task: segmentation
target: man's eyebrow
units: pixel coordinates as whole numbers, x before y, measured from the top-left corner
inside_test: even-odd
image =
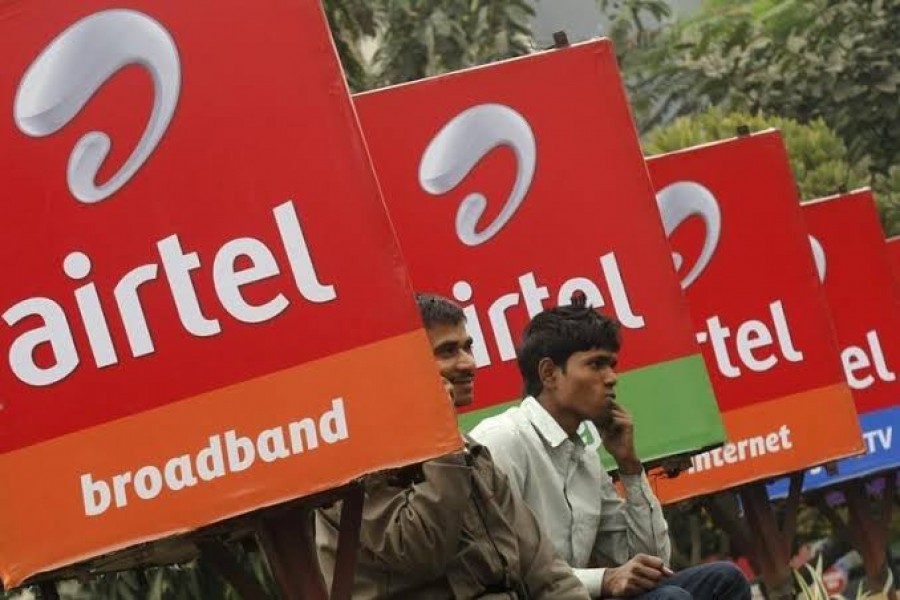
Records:
[[[613,355],[612,356],[608,355],[596,355],[588,359],[590,363],[591,362],[603,361],[606,362],[617,362],[617,356]]]
[[[445,341],[438,345],[434,349],[435,351],[452,349],[457,347],[458,343],[455,341]]]

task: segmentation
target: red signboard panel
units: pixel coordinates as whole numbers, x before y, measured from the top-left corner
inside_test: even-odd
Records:
[[[841,369],[838,350],[824,294],[818,280],[789,164],[779,133],[769,132],[651,158],[648,165],[697,331],[696,337],[703,349],[730,440],[725,447],[694,458],[693,468],[683,476],[658,483],[661,496],[670,501],[795,471],[861,452],[862,439],[851,395]],[[810,416],[822,413],[830,415],[827,424]]]
[[[872,193],[867,189],[849,194],[803,205],[803,213],[810,235],[818,272],[825,288],[838,340],[841,346],[841,356],[846,378],[852,389],[858,411],[862,414],[888,408],[897,404],[900,399],[900,386],[892,365],[900,358],[900,314],[897,309],[898,296],[892,278],[890,259],[884,248],[882,228]]]
[[[251,7],[239,2],[36,0],[0,6],[0,107],[0,162],[4,175],[0,251],[7,280],[0,290],[0,342],[8,359],[0,368],[0,475],[6,483],[0,497],[0,568],[7,586],[43,570],[340,484],[367,471],[441,454],[459,445],[450,410],[440,388],[319,2],[276,0]],[[409,436],[389,442],[376,424],[394,414],[407,422]]]
[[[474,405],[462,419],[465,427],[521,398],[522,382],[515,360],[515,347],[527,320],[545,308],[570,302],[573,292],[584,291],[589,303],[622,322],[624,345],[620,358],[622,400],[636,415],[641,456],[646,459],[696,450],[722,441],[722,429],[709,381],[691,331],[689,315],[671,265],[668,248],[610,42],[601,40],[356,96],[355,102],[389,210],[416,289],[447,295],[460,303],[466,312],[479,371]],[[683,408],[678,427],[659,408],[663,397]]]

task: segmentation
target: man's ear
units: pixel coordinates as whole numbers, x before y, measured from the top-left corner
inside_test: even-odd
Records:
[[[555,389],[558,375],[558,370],[553,360],[547,357],[543,357],[538,364],[538,373],[543,389]]]

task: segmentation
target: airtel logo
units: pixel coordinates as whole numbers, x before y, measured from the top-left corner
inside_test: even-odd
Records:
[[[701,218],[705,226],[705,236],[700,255],[694,264],[681,279],[681,288],[686,289],[695,282],[710,264],[720,241],[722,233],[722,219],[721,210],[715,196],[704,186],[698,183],[689,181],[682,181],[671,184],[657,193],[658,206],[663,222],[666,236],[671,239],[673,232],[692,216]],[[684,260],[679,253],[672,253],[676,271],[682,271]]]
[[[821,283],[824,283],[826,279],[827,269],[827,259],[824,248],[820,241],[812,235],[809,235],[809,240],[819,279]]]
[[[93,14],[76,22],[56,37],[28,68],[18,88],[14,106],[15,124],[25,134],[32,137],[44,137],[54,134],[71,122],[99,89],[121,69],[131,64],[143,66],[153,78],[154,96],[153,108],[146,127],[137,145],[120,169],[106,183],[96,183],[97,174],[111,147],[110,137],[105,132],[93,131],[81,137],[68,158],[67,179],[70,192],[78,201],[89,204],[100,202],[115,194],[139,171],[162,139],[173,117],[179,97],[181,82],[180,60],[174,40],[163,26],[147,15],[132,10],[116,9]]]
[[[670,239],[674,231],[691,217],[700,217],[705,224],[705,237],[701,253],[695,264],[681,279],[682,288],[687,289],[696,281],[709,265],[715,253],[722,235],[722,221],[721,210],[716,198],[709,189],[699,183],[688,181],[680,181],[663,188],[657,195],[658,206],[663,222],[666,236]],[[827,260],[823,245],[816,237],[808,235],[820,283],[826,282]],[[673,261],[677,272],[682,270],[684,259],[681,254],[673,251]]]
[[[535,136],[529,123],[520,113],[507,106],[499,104],[483,104],[467,109],[450,120],[430,142],[424,153],[419,166],[419,183],[423,190],[434,196],[444,195],[455,189],[469,174],[481,160],[497,147],[508,147],[515,155],[517,162],[516,176],[509,197],[496,219],[479,231],[475,230],[487,207],[487,198],[481,193],[470,193],[460,204],[456,217],[456,233],[462,244],[473,247],[483,244],[498,234],[512,218],[523,202],[530,188],[536,168],[537,146]]]

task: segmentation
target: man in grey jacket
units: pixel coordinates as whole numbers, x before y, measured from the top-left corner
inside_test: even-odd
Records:
[[[696,567],[675,575],[668,567],[671,550],[668,529],[660,504],[648,483],[634,446],[634,425],[628,412],[616,402],[616,367],[620,341],[618,324],[584,305],[583,298],[572,306],[559,307],[537,314],[525,331],[517,358],[528,395],[521,405],[481,422],[470,435],[491,449],[496,461],[548,531],[559,555],[568,562],[594,599],[638,596],[643,600],[750,600],[749,585],[737,567],[724,563]],[[617,464],[626,497],[621,499],[595,453],[588,451],[576,431],[584,421],[594,422],[601,435],[602,443]]]
[[[510,485],[507,477],[496,468],[487,449],[467,439],[465,451],[424,463],[420,469],[409,469],[368,476],[353,594],[354,599],[395,598],[485,598],[587,600],[588,594],[566,563],[555,556],[551,542],[527,506]],[[471,403],[474,389],[475,364],[471,352],[472,340],[465,330],[465,318],[460,308],[445,298],[420,294],[417,299],[437,364],[456,407]],[[317,513],[317,541],[319,560],[327,582],[332,581],[341,507],[337,505]]]

